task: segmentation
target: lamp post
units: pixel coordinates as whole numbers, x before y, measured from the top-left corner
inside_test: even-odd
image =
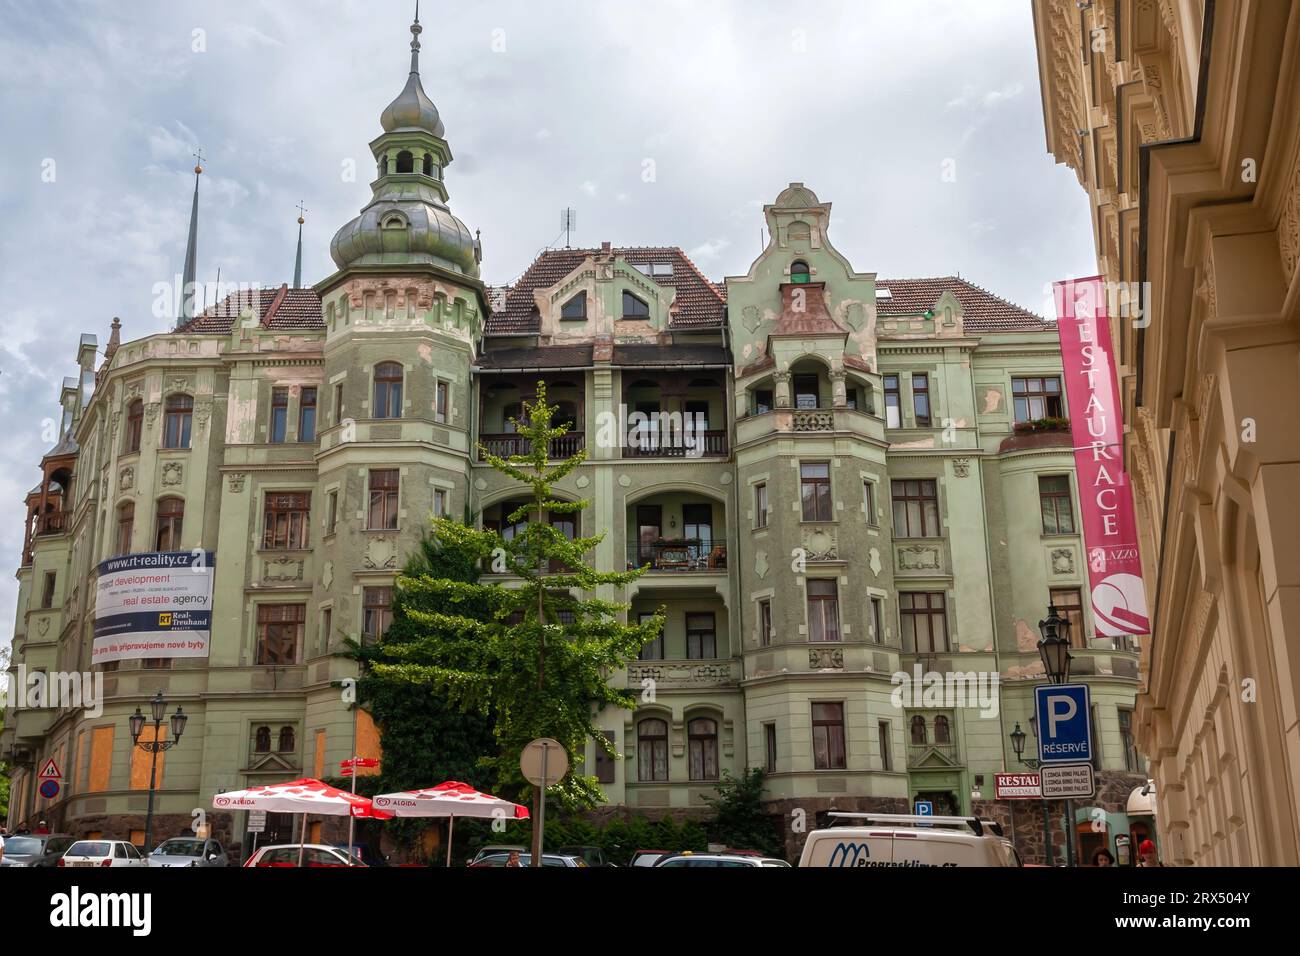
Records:
[[[1048,616],[1037,624],[1042,636],[1037,646],[1044,665],[1045,673],[1050,683],[1058,685],[1068,682],[1071,658],[1070,649],[1070,620],[1060,615],[1053,602],[1049,602]],[[1075,865],[1072,799],[1065,801],[1067,863],[1071,866]]]
[[[1010,735],[1013,749],[1019,763],[1028,767],[1032,770],[1039,770],[1040,762],[1035,758],[1024,758],[1023,753],[1027,737],[1017,720],[1013,731]],[[1041,804],[1045,862],[1051,863],[1051,841],[1048,803],[1045,797],[1040,797]]]
[[[145,854],[149,853],[152,835],[152,821],[156,780],[157,753],[169,750],[179,742],[188,719],[179,705],[170,719],[171,736],[169,740],[159,740],[158,735],[164,720],[167,703],[160,692],[150,701],[152,722],[154,731],[152,740],[140,741],[140,737],[147,719],[138,706],[128,722],[134,745],[151,754],[151,770],[145,834]]]

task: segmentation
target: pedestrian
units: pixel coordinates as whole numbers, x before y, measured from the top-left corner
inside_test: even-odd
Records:
[[[36,832],[37,835],[48,835],[50,832],[47,822],[44,820],[39,820]]]
[[[1138,852],[1139,859],[1136,865],[1140,867],[1158,867],[1164,865],[1159,861],[1157,848],[1154,842],[1150,839],[1146,839],[1139,845]]]
[[[1115,861],[1113,856],[1108,849],[1103,847],[1096,850],[1093,855],[1091,864],[1095,867],[1111,867],[1115,866]]]
[[[512,850],[509,854],[505,867],[522,867],[519,850]]]
[[[5,843],[3,830],[4,829],[0,828],[0,864],[4,863],[3,862],[4,852],[4,845]]]
[[[15,832],[15,835],[28,835],[31,831],[24,820],[23,822],[19,824]]]

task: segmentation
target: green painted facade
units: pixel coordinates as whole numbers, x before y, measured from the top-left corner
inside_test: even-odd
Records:
[[[599,715],[621,755],[604,790],[612,805],[648,812],[699,807],[716,771],[771,764],[767,793],[794,843],[798,818],[833,808],[903,810],[916,797],[948,800],[958,812],[991,812],[995,772],[1020,770],[1007,739],[1016,721],[1028,732],[1032,687],[1043,674],[1035,646],[1051,588],[1087,588],[1080,535],[1043,533],[1038,479],[1068,475],[1075,527],[1079,511],[1068,435],[1013,433],[1012,378],[1061,374],[1055,329],[1002,302],[1015,322],[968,318],[965,302],[1000,302],[961,280],[947,280],[920,306],[901,307],[874,273],[857,271],[829,242],[830,205],[795,183],[764,209],[770,244],[743,276],[728,277],[718,323],[686,330],[676,325],[682,292],[617,248],[592,250],[564,275],[533,290],[537,330],[487,335],[505,296],[479,280],[480,245],[450,212],[442,172],[452,159],[442,129],[407,85],[373,144],[377,175],[370,204],[334,238],[335,273],[313,289],[262,293],[311,306],[311,322],[275,325],[254,305],[220,331],[181,330],[118,344],[96,371],[94,338],[77,356],[94,392],[64,388],[65,431],[45,470],[71,448],[69,481],[46,485],[45,508],[62,516],[43,523],[38,500],[20,578],[13,667],[89,672],[95,564],[118,553],[123,507],[135,509],[129,550],[154,550],[159,500],[184,500],[180,549],[206,547],[218,553],[211,655],[161,669],[129,660],[104,675],[104,713],[8,705],[0,754],[17,762],[10,825],[49,816],[74,833],[139,829],[147,796],[133,775],[127,716],[159,690],[191,715],[182,745],[167,753],[155,832],[179,832],[218,790],[333,772],[353,748],[353,717],[334,682],[355,672],[332,652],[365,627],[365,589],[388,587],[435,510],[493,521],[520,489],[476,459],[478,439],[510,442],[507,418],[545,377],[550,401],[568,401],[588,460],[556,490],[589,501],[580,533],[606,532],[594,560],[603,569],[650,562],[653,569],[620,594],[638,612],[667,608],[663,650],[614,677],[641,692],[639,708]],[[1120,728],[1137,690],[1136,652],[1085,638],[1075,652],[1075,673],[1093,686],[1103,777],[1116,795],[1142,780]],[[701,457],[631,451],[604,426],[649,404],[664,412],[697,410],[719,436]],[[914,668],[999,676],[997,716],[947,701],[895,707],[893,676]],[[301,548],[265,547],[267,493],[307,493],[310,535]],[[893,481],[935,481],[938,524],[911,538],[892,518]],[[265,664],[257,623],[265,605],[300,605],[303,625],[291,661]],[[900,593],[940,597],[947,636],[930,652],[905,637]],[[166,401],[176,394],[194,399],[190,447],[160,448]],[[400,416],[377,417],[377,369],[388,362],[401,367]],[[810,591],[834,587],[838,640],[817,640]],[[376,470],[397,469],[396,528],[375,521]],[[827,511],[804,515],[802,473],[807,464],[826,468]],[[35,794],[34,771],[51,755],[64,767],[64,789],[54,802]],[[661,365],[619,363],[619,345],[656,346]],[[270,440],[276,389],[288,390],[286,441]],[[295,431],[307,389],[315,389],[316,427],[309,441]],[[492,355],[534,349],[540,368],[492,366]],[[843,739],[844,765],[818,766],[817,741]],[[126,451],[130,405],[138,399],[144,411],[139,451]],[[930,423],[917,421],[916,374],[927,380]],[[898,376],[898,423],[887,421],[886,377]],[[244,822],[210,814],[217,830],[239,843]],[[622,318],[625,291],[647,304],[645,318]],[[543,357],[574,346],[591,356],[563,366]],[[843,713],[840,728],[813,725],[824,704]],[[562,307],[586,292],[585,315],[565,320]],[[259,747],[260,727],[286,739],[290,746]],[[928,285],[893,284],[913,304]],[[701,347],[728,357],[721,364],[698,360]],[[766,488],[767,519],[758,514],[758,486]],[[762,630],[762,602],[770,602],[771,631]],[[597,770],[593,745],[583,769]]]

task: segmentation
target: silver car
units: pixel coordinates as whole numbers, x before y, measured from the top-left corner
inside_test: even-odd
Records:
[[[14,836],[6,836],[4,842],[4,854],[0,866],[6,867],[56,867],[59,859],[75,840],[73,836],[62,834],[25,834]]]
[[[166,840],[158,845],[148,857],[148,866],[152,868],[167,867],[224,867],[228,865],[228,857],[217,841],[210,839],[179,837]]]

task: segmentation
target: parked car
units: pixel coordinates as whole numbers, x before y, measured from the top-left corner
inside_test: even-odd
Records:
[[[467,865],[473,866],[485,857],[490,855],[499,854],[508,854],[511,852],[519,852],[522,856],[530,853],[529,848],[522,845],[485,845],[479,849],[475,856],[468,861]]]
[[[588,866],[581,857],[576,856],[556,854],[542,854],[542,868],[553,867],[575,868]],[[472,868],[506,867],[510,853],[493,853],[481,857],[471,864]],[[520,867],[531,867],[531,853],[520,852]]]
[[[661,859],[671,854],[674,851],[647,849],[641,849],[634,851],[629,864],[630,867],[652,867]]]
[[[575,856],[583,859],[588,867],[613,867],[617,865],[609,861],[600,847],[590,846],[569,846],[557,848],[556,854],[567,856]]]
[[[301,847],[297,844],[266,845],[259,848],[243,866],[252,868],[267,867],[298,867],[301,854],[302,867],[345,867],[349,866],[346,850],[326,845],[308,844]],[[366,867],[365,863],[354,854],[351,865],[355,867]]]
[[[850,825],[817,830],[808,835],[799,864],[803,867],[826,867],[933,866],[1018,867],[1023,864],[1011,841],[1004,837],[999,823],[974,817],[927,816],[831,812],[830,818],[847,821]]]
[[[58,867],[135,867],[142,868],[147,866],[145,858],[133,844],[127,841],[104,839],[74,841],[58,860]]]
[[[369,844],[355,843],[352,847],[353,855],[363,861],[367,867],[384,867],[390,865],[388,856],[381,854]],[[346,854],[349,846],[345,843],[334,844],[335,848]]]
[[[184,837],[178,837],[165,840],[156,847],[147,859],[147,865],[154,868],[163,867],[226,867],[229,861],[225,852],[216,840]]]
[[[75,840],[73,836],[65,834],[7,836],[4,839],[4,855],[0,865],[6,867],[56,867],[61,856]]]
[[[655,868],[712,867],[734,868],[739,867],[789,867],[790,863],[777,858],[764,856],[748,852],[695,853],[690,850],[664,856],[654,864]]]

